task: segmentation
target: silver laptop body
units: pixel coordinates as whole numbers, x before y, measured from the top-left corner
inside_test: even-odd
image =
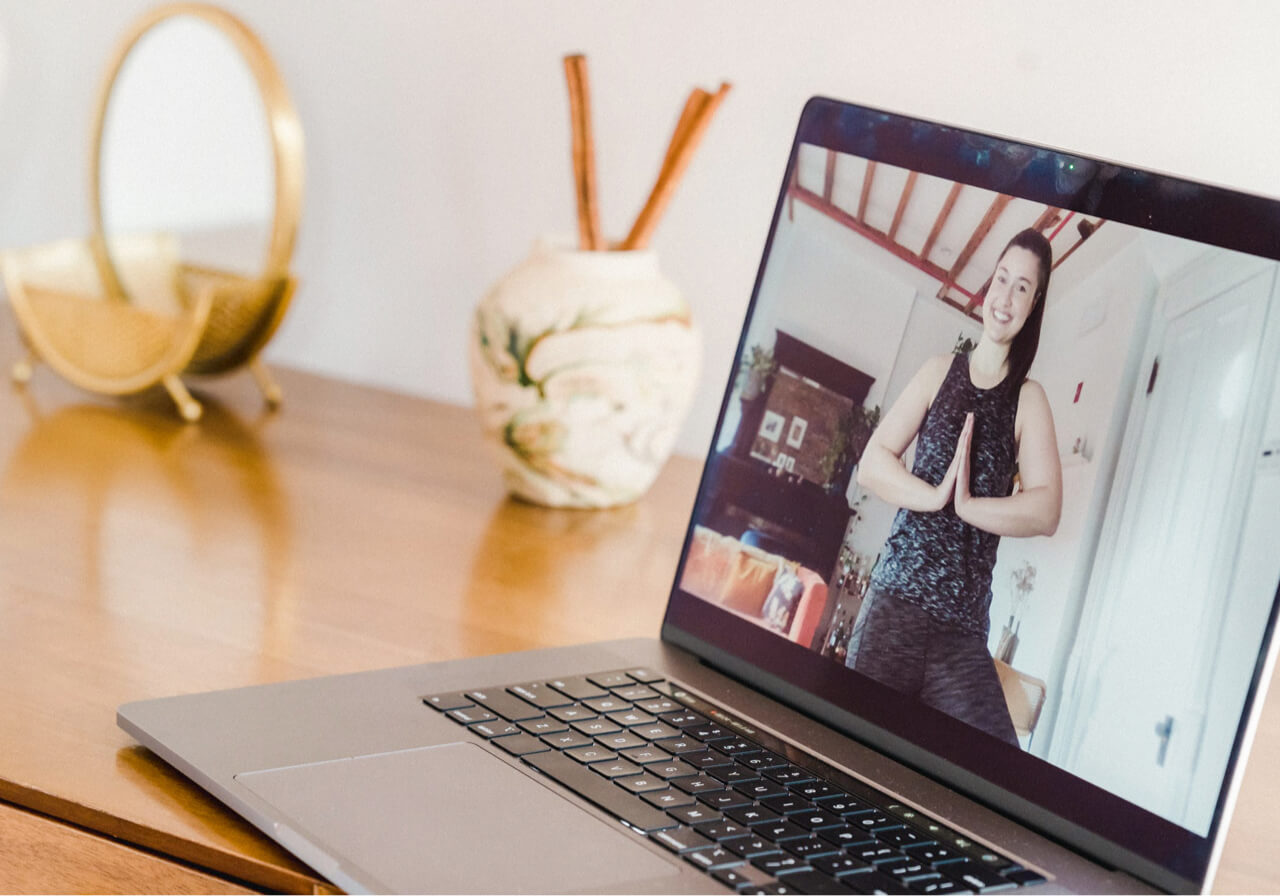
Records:
[[[898,858],[866,861],[907,893],[1026,888],[1031,893],[1197,891],[1209,888],[1271,665],[1279,564],[1268,544],[1280,504],[1280,289],[1280,203],[832,100],[812,99],[802,113],[660,638],[593,644],[135,702],[119,708],[120,727],[338,886],[355,892],[815,892],[824,884],[810,873],[843,847],[804,852],[787,868],[726,851],[752,832],[724,841],[696,818],[721,814],[678,788],[681,739],[706,734],[717,758],[735,743],[826,783],[828,795],[876,792],[917,871]],[[1062,507],[1049,526],[977,536],[962,558],[974,572],[953,588],[945,536],[929,536],[933,510],[901,510],[863,473],[930,375],[932,396],[901,459],[903,470],[931,476],[928,426],[943,427],[951,403],[976,401],[968,451],[973,497],[1023,497],[1058,483]],[[1002,289],[1019,278],[1013,237],[1034,230],[1053,257],[1027,386],[982,381],[982,354],[1011,318]],[[665,734],[617,751],[637,766],[619,782],[550,746],[555,731],[604,743],[576,725],[593,705],[624,734],[667,724]],[[987,494],[982,464],[997,465],[995,419],[1015,428],[1017,463]],[[872,892],[864,868],[845,867],[822,892]],[[917,686],[897,671],[920,655],[944,684]],[[820,845],[820,834],[871,817],[868,807],[789,840]],[[656,710],[631,729],[612,700]],[[959,861],[1002,869],[996,878],[953,873]],[[683,807],[661,826],[664,792]],[[962,663],[949,644],[979,645]],[[946,512],[962,518],[953,480]],[[619,800],[650,795],[636,815]],[[585,797],[564,786],[583,779]]]

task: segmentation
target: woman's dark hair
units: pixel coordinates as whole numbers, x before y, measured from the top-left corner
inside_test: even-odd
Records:
[[[1032,308],[1022,328],[1012,341],[1008,358],[1010,382],[1020,387],[1027,377],[1037,352],[1047,292],[1052,266],[1052,249],[1048,239],[1036,229],[1026,229],[1015,235],[1000,254],[1002,260],[1011,248],[1026,249],[1035,255],[1039,264],[1039,274]]]

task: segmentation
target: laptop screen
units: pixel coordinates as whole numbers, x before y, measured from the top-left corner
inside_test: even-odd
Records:
[[[831,722],[1104,859],[1124,857],[1158,884],[1199,883],[1206,871],[1273,629],[1280,561],[1270,542],[1280,526],[1280,291],[1280,203],[832,101],[813,100],[802,117],[712,444],[663,633]]]

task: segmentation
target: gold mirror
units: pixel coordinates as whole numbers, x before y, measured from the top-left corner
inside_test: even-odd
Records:
[[[289,269],[303,193],[303,139],[299,121],[282,79],[265,47],[243,22],[217,7],[181,2],[156,8],[135,22],[120,41],[106,70],[95,109],[90,171],[92,234],[88,241],[68,241],[4,254],[5,282],[31,357],[15,366],[15,379],[29,379],[32,361],[42,361],[79,386],[106,394],[128,394],[163,384],[186,420],[198,420],[202,408],[187,390],[181,377],[224,374],[248,365],[270,405],[278,404],[281,394],[258,357],[287,310],[295,284]]]

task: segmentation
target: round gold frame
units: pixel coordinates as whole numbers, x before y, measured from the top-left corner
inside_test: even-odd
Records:
[[[42,360],[70,381],[91,391],[116,395],[134,393],[161,383],[169,391],[185,420],[198,420],[203,410],[183,385],[180,374],[216,375],[248,365],[270,405],[278,405],[282,394],[257,356],[275,332],[289,306],[296,283],[289,271],[302,204],[304,173],[302,128],[284,81],[264,45],[245,23],[226,11],[208,4],[183,2],[160,6],[135,20],[117,45],[101,83],[94,112],[90,164],[91,235],[87,246],[73,241],[4,254],[4,279],[31,357],[14,365],[14,378],[24,382],[31,375],[31,361]],[[272,225],[262,271],[255,277],[187,264],[164,253],[165,237],[136,241],[135,250],[172,264],[165,286],[176,296],[177,307],[168,313],[157,312],[127,292],[103,224],[101,169],[104,128],[114,86],[128,56],[140,39],[161,22],[187,15],[212,25],[231,41],[252,73],[265,108],[274,161],[275,189]]]

